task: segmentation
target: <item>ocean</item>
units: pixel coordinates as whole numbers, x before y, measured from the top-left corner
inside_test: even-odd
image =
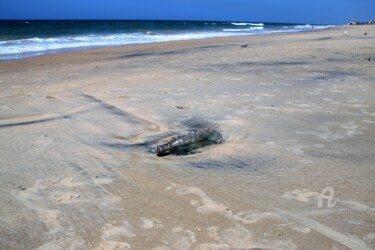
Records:
[[[298,24],[259,23],[245,22],[218,22],[184,21],[135,21],[113,20],[24,20],[10,21],[0,20],[0,61],[19,59],[70,50],[75,50],[149,43],[169,41],[197,39],[232,36],[262,34],[284,32],[299,32],[314,29],[321,29],[329,27],[320,25]]]

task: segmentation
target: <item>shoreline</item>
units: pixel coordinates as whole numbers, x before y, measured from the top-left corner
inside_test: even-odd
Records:
[[[227,38],[229,39],[234,38],[249,37],[267,35],[276,35],[280,34],[280,35],[297,33],[314,32],[328,29],[337,28],[344,26],[344,25],[338,26],[340,25],[335,25],[335,26],[322,29],[312,30],[292,31],[263,33],[259,34],[239,35],[223,36],[207,38],[200,38],[183,40],[165,41],[154,42],[146,43],[135,44],[123,45],[116,45],[108,47],[103,46],[88,48],[83,47],[79,48],[71,48],[61,49],[54,51],[47,52],[37,55],[40,52],[26,52],[32,54],[37,54],[33,56],[27,56],[19,58],[12,59],[8,59],[0,60],[0,63],[10,61],[23,60],[37,57],[41,57],[51,55],[61,54],[73,52],[86,51],[106,49],[116,48],[129,47],[136,46],[168,43],[183,42],[187,42],[196,40],[200,41],[208,40],[223,39]],[[11,54],[8,56],[12,56]]]
[[[2,205],[0,220],[0,249],[155,249],[372,249],[375,245],[372,219],[375,209],[373,158],[375,130],[374,46],[375,26],[342,26],[319,31],[169,42],[69,52],[11,61],[0,62],[0,142],[0,198]],[[192,155],[156,157],[147,147],[187,131],[208,126],[221,133],[225,142],[204,148]]]

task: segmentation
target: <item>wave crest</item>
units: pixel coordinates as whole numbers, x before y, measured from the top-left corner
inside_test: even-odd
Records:
[[[234,25],[239,26],[264,26],[264,23],[240,23],[233,22],[230,24]]]
[[[262,30],[265,28],[261,27],[250,27],[252,28],[240,29],[222,29],[223,31],[228,32],[246,32],[258,30]]]

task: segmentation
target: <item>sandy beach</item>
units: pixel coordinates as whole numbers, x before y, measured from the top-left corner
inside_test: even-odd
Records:
[[[375,249],[375,174],[374,170],[375,140],[375,26],[364,26],[342,26],[318,31],[171,42],[59,53],[26,59],[0,62],[0,249],[276,249]],[[192,155],[158,157],[147,150],[150,146],[165,138],[201,127],[211,127],[222,133],[225,143],[204,148]]]

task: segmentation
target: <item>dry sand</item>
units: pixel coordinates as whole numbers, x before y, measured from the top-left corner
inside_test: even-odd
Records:
[[[344,26],[320,31],[165,43],[71,52],[0,63],[0,202],[0,249],[341,249],[371,249],[375,247],[375,177],[374,166],[375,144],[375,26]],[[227,142],[204,149],[195,155],[158,157],[147,151],[147,147],[159,139],[198,127],[213,127],[222,133]]]

